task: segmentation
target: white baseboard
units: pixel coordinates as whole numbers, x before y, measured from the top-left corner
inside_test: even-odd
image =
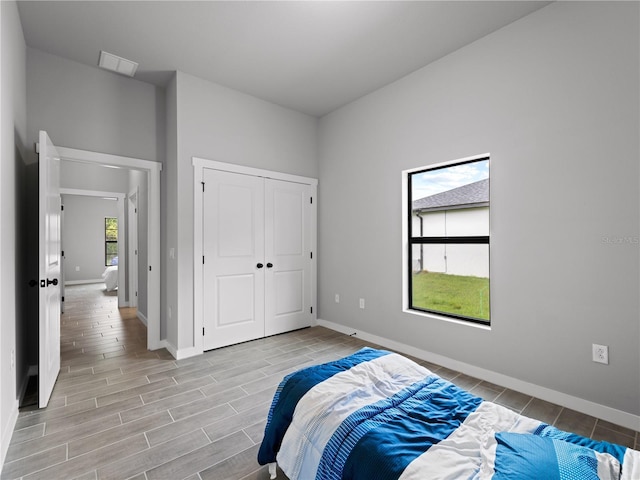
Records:
[[[17,399],[14,404],[10,407],[11,411],[6,425],[4,427],[0,443],[0,473],[2,472],[2,468],[4,465],[9,446],[15,426],[17,421],[19,410],[19,404]]]
[[[65,281],[65,286],[70,285],[94,284],[97,283],[104,283],[104,279],[88,279],[86,280],[69,280]]]
[[[414,347],[329,321],[318,319],[316,324],[348,335],[354,335],[362,339],[442,366],[534,397],[589,415],[638,431],[640,430],[640,416],[626,412],[557,391],[472,365]]]
[[[146,326],[148,326],[148,321],[145,315],[141,313],[139,309],[138,309],[136,313],[137,318]]]
[[[195,347],[191,347],[179,349],[172,344],[166,340],[161,341],[162,344],[164,341],[164,346],[172,355],[176,360],[179,360],[203,354],[202,350]]]

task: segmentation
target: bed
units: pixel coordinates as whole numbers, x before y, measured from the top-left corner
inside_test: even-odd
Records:
[[[426,368],[399,354],[367,347],[343,359],[303,369],[286,376],[278,387],[269,411],[264,437],[258,453],[258,463],[269,466],[270,478],[276,478],[276,464],[292,480],[321,480],[344,479],[354,480],[493,479],[500,480],[579,479],[640,480],[640,452],[626,447],[573,434],[516,413],[507,408],[480,398],[439,377]]]
[[[118,287],[118,265],[111,265],[113,266],[108,266],[105,270],[102,275],[107,291],[115,291]]]

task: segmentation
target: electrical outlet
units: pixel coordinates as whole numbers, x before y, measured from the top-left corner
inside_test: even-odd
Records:
[[[340,301],[340,296],[339,294],[335,294],[335,303],[339,303]]]
[[[598,363],[609,364],[608,346],[595,344],[592,344],[592,360]]]
[[[359,307],[360,309],[364,309],[365,307],[365,300],[362,298],[360,298],[359,301]]]

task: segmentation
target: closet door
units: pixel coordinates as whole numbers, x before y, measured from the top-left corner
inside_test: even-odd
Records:
[[[203,196],[203,282],[204,350],[211,349],[263,337],[265,333],[264,300],[265,277],[264,254],[264,180],[258,177],[204,168],[203,173],[205,188]]]
[[[265,335],[271,335],[310,326],[312,321],[311,306],[311,251],[310,247],[311,229],[311,215],[310,190],[309,185],[277,180],[265,179],[265,258],[266,262],[265,297]]]

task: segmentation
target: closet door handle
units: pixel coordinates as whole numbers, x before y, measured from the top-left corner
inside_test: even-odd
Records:
[[[259,269],[263,268],[264,265],[261,263],[259,263],[255,266]]]
[[[273,266],[273,264],[271,263],[267,263],[267,268],[272,268]]]

